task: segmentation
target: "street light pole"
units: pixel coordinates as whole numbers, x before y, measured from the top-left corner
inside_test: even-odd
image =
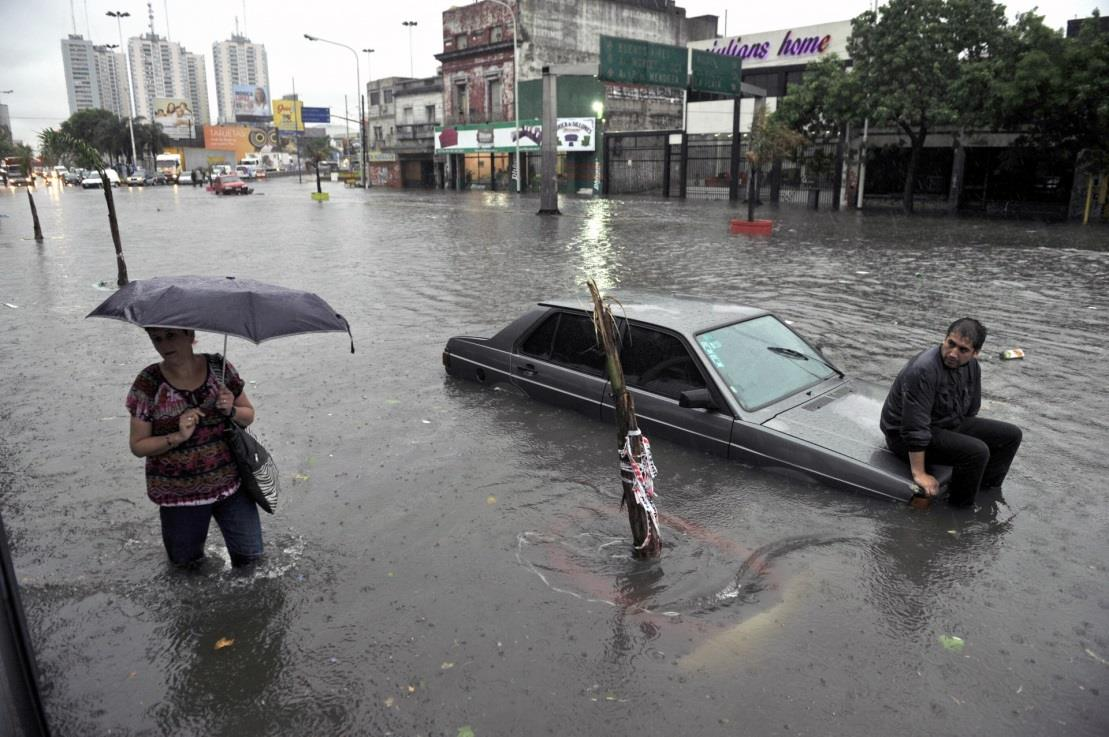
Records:
[[[410,77],[414,77],[412,31],[413,27],[418,25],[418,21],[403,21],[401,25],[408,27],[409,32],[410,50]]]
[[[371,100],[367,99],[366,102],[366,122],[365,120],[366,129],[361,132],[360,140],[363,148],[367,150],[367,160],[369,156],[368,152],[369,146],[369,124],[368,115],[371,110],[370,105]],[[375,52],[375,49],[369,48],[365,48],[361,50],[367,54],[367,86],[373,83],[371,68],[371,54]]]
[[[519,141],[520,137],[519,122],[519,95],[518,44],[516,14],[514,9],[502,0],[490,0],[506,9],[511,13],[513,28],[513,64],[514,86],[514,103],[515,125],[514,133],[515,145],[516,187],[518,195],[522,190],[522,167],[520,157]]]
[[[360,76],[360,64],[357,51],[348,45],[314,36],[305,33],[303,37],[310,41],[318,41],[341,47],[350,51],[354,57],[356,65],[356,79],[358,87],[358,96],[360,111],[360,118],[359,122],[360,138],[363,142],[361,153],[362,173],[364,184],[364,189],[368,189],[369,185],[367,156],[367,152],[364,143],[364,111],[362,105],[362,90]]]
[[[119,35],[120,47],[123,48],[125,66],[127,71],[129,106],[130,115],[128,119],[128,123],[132,153],[133,165],[137,166],[137,153],[133,128],[133,119],[135,115],[134,100],[134,89],[129,62],[129,58],[126,46],[123,45],[123,39],[121,27],[121,19],[125,17],[130,17],[129,12],[115,11],[109,11],[105,14],[110,17],[114,17],[117,21],[117,30]]]

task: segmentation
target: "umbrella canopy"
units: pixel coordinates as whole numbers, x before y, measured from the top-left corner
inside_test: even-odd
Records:
[[[316,294],[232,276],[192,276],[182,275],[131,281],[94,309],[87,317],[102,317],[120,320],[146,328],[156,327],[199,330],[237,336],[258,344],[274,338],[318,332],[350,332],[349,323]],[[351,353],[355,349],[351,335]]]

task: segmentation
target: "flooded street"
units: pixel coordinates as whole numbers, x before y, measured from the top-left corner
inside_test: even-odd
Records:
[[[57,735],[461,735],[693,735],[1103,735],[1109,732],[1109,506],[1104,497],[1109,435],[1109,238],[1103,228],[782,209],[769,239],[727,235],[728,208],[720,202],[562,199],[562,217],[537,218],[538,199],[490,192],[364,192],[329,183],[330,203],[313,203],[307,179],[260,182],[253,197],[219,198],[193,188],[122,189],[115,194],[130,278],[174,274],[234,274],[317,292],[351,321],[357,353],[342,334],[327,334],[227,346],[259,414],[255,428],[282,468],[284,496],[278,515],[263,518],[267,559],[248,575],[232,571],[215,528],[204,569],[188,575],[167,567],[155,506],[146,499],[142,462],[128,452],[124,396],[137,372],[158,358],[142,330],[115,321],[83,319],[116,279],[103,193],[41,188],[35,193],[46,241],[34,243],[25,192],[0,191],[0,360],[6,391],[0,402],[0,501],[40,668],[48,716]],[[888,384],[911,354],[941,339],[947,324],[965,313],[991,330],[983,354],[983,414],[1021,425],[1025,440],[1005,487],[1005,504],[988,497],[978,512],[920,511],[704,455],[660,440],[653,442],[665,548],[660,561],[632,561],[620,494],[614,429],[582,416],[444,376],[440,353],[450,335],[490,335],[541,298],[582,292],[589,276],[603,288],[633,287],[706,296],[771,308],[851,375]],[[201,351],[221,351],[223,337],[199,333]],[[996,353],[1018,345],[1026,360],[1000,362]]]

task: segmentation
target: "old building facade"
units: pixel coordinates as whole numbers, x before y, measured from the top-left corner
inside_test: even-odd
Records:
[[[446,10],[443,14],[443,51],[435,57],[442,62],[443,125],[454,130],[516,120],[516,82],[541,79],[544,67],[595,69],[599,59],[601,35],[611,35],[679,46],[694,40],[716,37],[716,16],[689,18],[673,0],[506,0],[507,5],[487,0]],[[657,94],[649,90],[606,84],[605,97],[589,115],[609,115],[605,123],[627,129],[641,127],[675,127],[681,123],[682,107],[681,95]],[[488,152],[439,153],[447,159],[446,171],[450,185],[501,188],[511,184],[511,146],[491,145]],[[527,158],[538,160],[538,155],[525,156],[522,169],[525,183],[534,169]],[[517,60],[514,64],[514,44],[518,41]]]

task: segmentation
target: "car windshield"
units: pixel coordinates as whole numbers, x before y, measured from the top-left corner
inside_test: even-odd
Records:
[[[240,183],[241,179],[236,176],[224,176],[220,178],[221,183],[226,184],[236,183]]]
[[[817,384],[837,374],[813,349],[789,328],[774,316],[766,315],[699,334],[696,340],[741,406],[748,411],[759,409]]]

